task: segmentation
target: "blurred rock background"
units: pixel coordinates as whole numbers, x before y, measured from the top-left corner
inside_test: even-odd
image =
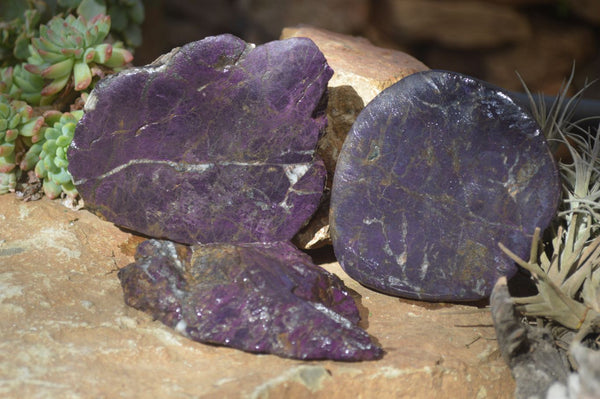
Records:
[[[215,34],[231,33],[256,44],[278,39],[284,27],[305,24],[341,33],[366,37],[375,45],[404,51],[416,57],[430,67],[465,73],[488,81],[510,90],[523,90],[515,72],[519,72],[532,91],[556,94],[563,80],[568,77],[574,61],[576,65],[575,90],[583,85],[586,78],[592,80],[600,77],[600,0],[218,0],[146,0],[146,20],[144,26],[144,43],[135,53],[135,63],[141,65],[150,62],[159,55],[177,46]],[[600,98],[600,82],[586,91],[586,98]]]

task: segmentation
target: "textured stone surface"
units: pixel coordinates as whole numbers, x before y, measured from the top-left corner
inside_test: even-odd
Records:
[[[597,67],[587,72],[582,71],[581,66],[594,55],[598,45],[594,38],[593,31],[587,27],[573,24],[566,25],[548,23],[535,26],[531,39],[510,47],[500,49],[489,55],[483,60],[482,65],[488,81],[496,82],[506,89],[523,91],[522,85],[514,71],[518,71],[530,89],[535,87],[550,95],[557,95],[565,79],[571,74],[574,62],[576,66],[576,72],[582,73],[582,82],[585,75],[590,79],[598,76]],[[581,82],[575,89],[582,86]],[[586,97],[591,92],[586,91]]]
[[[119,275],[127,304],[144,311],[193,340],[229,346],[251,352],[275,354],[298,359],[369,360],[381,358],[383,352],[357,324],[360,320],[358,308],[341,280],[323,269],[313,264],[311,258],[289,243],[253,244],[212,244],[190,247],[166,241],[148,240],[138,246],[135,262],[120,270]]]
[[[334,73],[328,84],[327,125],[324,135],[319,139],[317,152],[324,161],[328,173],[327,190],[331,187],[334,172],[339,152],[350,128],[365,105],[384,89],[406,76],[429,68],[415,58],[403,52],[374,46],[366,39],[333,32],[308,26],[286,27],[281,34],[282,39],[294,37],[307,37],[314,41],[325,56]],[[329,198],[327,194],[323,199],[321,206],[308,225],[296,235],[294,242],[302,248],[316,248],[331,243],[329,231]]]
[[[275,241],[290,239],[314,212],[321,197],[325,175],[324,165],[313,156],[318,137],[326,123],[325,110],[321,100],[332,72],[318,48],[309,39],[301,38],[272,42],[255,48],[232,35],[222,35],[194,42],[172,52],[146,68],[132,69],[105,79],[94,89],[69,151],[69,169],[86,206],[116,224],[150,236],[186,243]]]
[[[294,37],[307,37],[314,41],[325,56],[334,73],[329,83],[329,89],[342,86],[351,86],[362,100],[364,104],[368,103],[381,91],[404,77],[416,72],[429,69],[421,61],[404,52],[375,46],[363,37],[355,37],[308,26],[286,27],[281,34],[282,39]]]
[[[488,296],[498,277],[515,273],[512,261],[502,253],[497,244],[501,242],[524,258],[528,252],[531,235],[536,227],[545,228],[555,214],[560,194],[558,171],[544,139],[532,118],[499,89],[463,75],[441,71],[427,71],[409,76],[383,92],[362,111],[349,134],[339,158],[332,190],[331,205],[332,238],[337,258],[348,274],[365,285],[391,294],[429,300],[472,300]]]
[[[61,398],[94,397],[119,398],[166,398],[189,397],[215,398],[303,398],[343,399],[351,395],[364,398],[402,397],[429,399],[433,397],[511,399],[515,388],[509,370],[499,355],[489,311],[465,305],[431,304],[400,299],[370,291],[347,276],[336,262],[322,265],[342,278],[360,305],[362,320],[359,324],[379,340],[386,353],[382,360],[354,363],[331,361],[301,361],[270,355],[256,355],[229,348],[202,344],[189,340],[151,317],[126,305],[116,271],[132,262],[135,240],[127,233],[85,211],[76,212],[66,209],[57,201],[20,202],[12,195],[0,196],[0,369],[0,396],[9,399],[42,397]]]
[[[592,0],[572,0],[569,4],[573,9],[574,12],[580,17],[596,25],[600,25],[600,3],[596,1]]]
[[[300,23],[307,24],[340,33],[352,33],[362,30],[368,24],[370,0],[283,0],[275,1],[253,0],[246,0],[238,3],[240,12],[246,16],[245,38],[249,37],[251,41],[261,42],[268,38],[273,38],[278,36],[282,28]]]
[[[409,37],[415,41],[433,41],[448,47],[457,49],[474,48],[491,48],[526,40],[531,34],[531,26],[526,17],[509,7],[498,4],[470,1],[456,1],[448,2],[432,0],[384,0],[386,13],[381,15],[386,22],[385,29],[397,37]]]

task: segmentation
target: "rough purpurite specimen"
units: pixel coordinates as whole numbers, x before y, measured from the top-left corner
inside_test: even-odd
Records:
[[[357,324],[360,318],[354,301],[339,278],[312,263],[311,259],[289,243],[210,244],[191,247],[158,240],[148,240],[138,246],[136,262],[120,270],[119,274],[127,305],[149,312],[154,317],[188,337],[201,342],[223,344],[250,352],[275,354],[300,359],[370,360],[382,357],[382,351]]]
[[[84,116],[78,125],[68,155],[70,172],[77,188],[87,207],[117,225],[151,236],[188,244],[223,242],[266,242],[290,239],[317,208],[323,189],[325,174],[323,163],[314,156],[317,140],[326,123],[325,107],[322,98],[332,71],[322,54],[313,42],[304,37],[272,42],[256,47],[230,35],[221,35],[188,44],[160,58],[149,66],[130,69],[100,81],[86,103]]]
[[[498,247],[499,241],[525,258],[535,227],[545,228],[555,214],[559,202],[560,186],[557,168],[539,128],[529,114],[517,105],[501,90],[488,84],[460,74],[442,71],[427,71],[408,76],[381,93],[359,115],[342,148],[334,177],[331,199],[331,227],[335,254],[348,275],[367,286],[394,295],[427,300],[475,300],[488,296],[498,277],[513,275],[516,269],[512,262]]]
[[[313,264],[309,258],[288,242],[317,208],[324,187],[325,169],[322,161],[314,155],[318,138],[326,123],[324,94],[332,72],[318,48],[310,39],[288,39],[256,47],[230,35],[221,35],[185,45],[144,68],[128,70],[101,81],[91,94],[69,151],[69,170],[86,205],[116,224],[167,241],[149,240],[139,245],[135,262],[118,272],[127,304],[146,312],[193,340],[233,347],[248,351],[304,359],[370,360],[382,357],[382,351],[358,325],[359,315],[353,299],[348,294],[341,280]]]

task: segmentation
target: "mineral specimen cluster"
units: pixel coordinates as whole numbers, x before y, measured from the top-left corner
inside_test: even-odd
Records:
[[[91,94],[69,150],[69,170],[87,207],[115,224],[163,240],[149,240],[139,245],[135,262],[119,271],[126,303],[147,312],[187,336],[198,341],[226,345],[249,351],[305,359],[369,360],[381,357],[383,352],[360,327],[357,307],[341,280],[313,264],[309,258],[288,242],[318,207],[326,173],[323,163],[315,154],[316,143],[325,125],[325,90],[332,71],[319,49],[310,39],[296,38],[273,42],[256,47],[228,34],[184,45],[146,67],[128,70],[101,81]]]
[[[315,44],[307,38],[291,38],[256,47],[228,34],[197,41],[172,51],[146,67],[130,69],[100,81],[89,97],[69,150],[69,170],[87,207],[116,224],[154,238],[139,245],[135,262],[119,271],[126,301],[194,340],[231,346],[243,350],[303,359],[369,360],[382,357],[383,351],[360,326],[357,306],[340,279],[315,265],[289,241],[316,211],[323,192],[326,170],[314,149],[326,125],[326,85],[333,72]],[[474,300],[488,296],[497,278],[514,274],[516,268],[497,246],[500,242],[524,257],[535,227],[546,227],[556,212],[560,191],[557,167],[535,121],[502,90],[458,73],[431,70],[410,75],[382,92],[362,110],[348,134],[338,160],[331,192],[331,227],[335,255],[349,275],[366,286],[394,295],[429,300]]]
[[[531,237],[536,227],[545,228],[556,213],[560,195],[558,170],[541,131],[530,115],[499,88],[458,73],[430,70],[408,76],[382,92],[361,112],[348,135],[338,159],[331,195],[331,224],[333,245],[338,260],[349,275],[366,286],[394,295],[427,300],[476,300],[489,296],[496,280],[502,276],[511,276],[517,271],[512,261],[497,246],[501,242],[522,256],[528,253]]]

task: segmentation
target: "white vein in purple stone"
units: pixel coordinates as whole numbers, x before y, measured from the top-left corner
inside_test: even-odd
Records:
[[[216,166],[267,166],[281,167],[292,186],[308,171],[312,163],[284,164],[273,164],[261,162],[228,162],[210,163],[192,164],[180,163],[172,161],[163,160],[141,159],[133,159],[126,163],[118,166],[96,177],[92,178],[94,180],[101,180],[116,174],[133,165],[146,164],[160,164],[169,166],[178,171],[202,173]],[[83,184],[90,180],[89,178],[83,178],[73,182],[77,185]]]

